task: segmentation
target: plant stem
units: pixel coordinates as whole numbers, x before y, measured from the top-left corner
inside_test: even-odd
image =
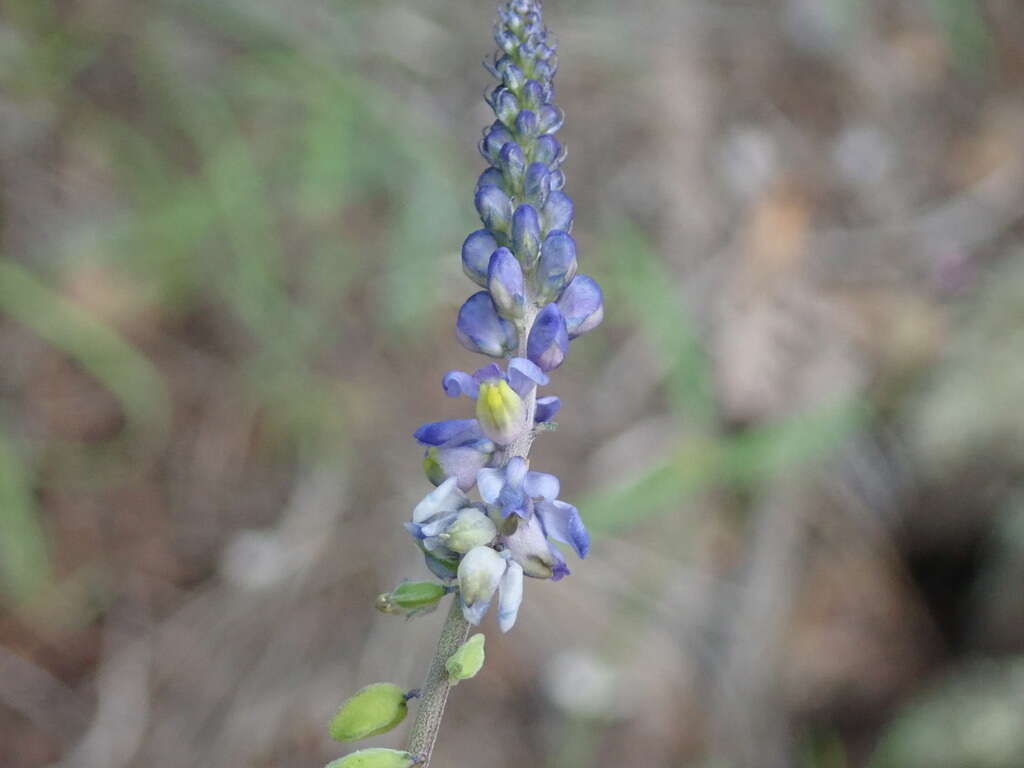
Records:
[[[446,669],[446,660],[466,641],[471,626],[463,617],[460,598],[457,592],[453,594],[451,607],[442,629],[436,650],[420,693],[416,717],[411,731],[408,752],[421,757],[421,768],[427,768],[437,738],[451,686]]]

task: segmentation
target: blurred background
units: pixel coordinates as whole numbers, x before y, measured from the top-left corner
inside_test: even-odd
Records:
[[[583,269],[606,288],[606,323],[578,344],[550,387],[565,401],[558,431],[537,441],[533,466],[557,474],[596,538],[592,556],[561,583],[531,581],[515,631],[502,637],[488,618],[488,664],[453,695],[434,763],[438,766],[693,766],[701,768],[1021,768],[1024,750],[1024,6],[1003,0],[548,0],[546,19],[560,41],[559,93]],[[474,146],[489,117],[483,101],[494,3],[445,0],[3,0],[0,24],[0,764],[4,768],[317,767],[349,750],[328,740],[324,724],[347,694],[381,678],[412,688],[422,680],[444,612],[406,623],[371,610],[376,594],[427,572],[401,525],[428,487],[411,433],[420,423],[466,413],[439,388],[442,372],[479,362],[453,340],[454,311],[474,288],[461,274],[457,249],[476,224],[471,188],[483,164]],[[407,725],[376,743],[401,745]]]

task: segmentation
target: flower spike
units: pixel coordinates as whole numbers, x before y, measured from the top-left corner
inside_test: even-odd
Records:
[[[593,278],[579,273],[580,252],[573,234],[575,207],[565,188],[566,149],[554,134],[564,126],[565,114],[553,101],[558,60],[555,43],[542,22],[542,0],[508,0],[500,6],[493,38],[499,50],[484,65],[496,80],[484,97],[495,117],[483,130],[478,149],[486,164],[473,187],[472,202],[483,226],[467,236],[461,246],[462,271],[475,287],[456,314],[455,336],[465,349],[494,359],[474,371],[450,370],[440,377],[445,396],[473,400],[473,414],[423,424],[413,434],[423,451],[423,471],[435,487],[415,505],[405,526],[428,568],[440,581],[408,581],[377,598],[380,611],[410,618],[431,611],[451,592],[453,601],[421,699],[408,750],[367,749],[330,764],[339,768],[408,768],[429,763],[448,687],[477,673],[483,662],[483,633],[466,641],[470,626],[480,625],[496,599],[495,620],[502,633],[514,628],[524,596],[524,576],[557,581],[570,574],[560,543],[583,559],[590,551],[590,538],[578,509],[559,497],[562,483],[554,475],[532,469],[528,457],[536,435],[551,431],[562,404],[560,397],[540,390],[549,385],[549,373],[564,364],[572,341],[599,325],[604,315],[602,291]],[[412,693],[388,685],[364,690],[335,719],[334,732],[347,739],[382,732],[398,722]]]

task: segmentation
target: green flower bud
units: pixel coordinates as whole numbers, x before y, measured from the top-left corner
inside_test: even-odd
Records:
[[[485,514],[475,507],[470,507],[460,511],[455,521],[441,537],[448,548],[455,552],[464,554],[475,547],[490,544],[497,535],[497,528],[494,522]]]
[[[376,602],[376,609],[383,613],[413,616],[434,610],[438,602],[451,590],[443,585],[428,581],[413,581],[400,583],[392,592],[379,595]]]
[[[335,740],[345,742],[354,741],[387,732],[402,722],[407,713],[407,697],[405,691],[396,685],[389,683],[375,683],[363,688],[346,701],[331,720],[329,726],[329,734]]]
[[[352,753],[328,764],[325,768],[410,768],[422,761],[417,756],[404,751],[382,748],[370,748]]]
[[[448,673],[450,682],[454,685],[461,680],[472,678],[479,672],[483,665],[485,657],[484,649],[485,637],[482,633],[477,633],[468,639],[446,662],[446,669]]]

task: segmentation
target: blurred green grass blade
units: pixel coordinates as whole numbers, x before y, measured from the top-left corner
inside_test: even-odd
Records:
[[[6,434],[0,430],[0,565],[5,591],[18,603],[28,602],[51,580],[50,566],[45,538],[28,480],[28,471]]]
[[[708,487],[715,477],[720,460],[720,446],[712,439],[696,438],[679,446],[670,458],[651,467],[633,477],[584,499],[579,505],[589,530],[596,535],[610,534],[619,529],[636,524],[654,515],[677,508],[694,494]]]
[[[607,306],[628,307],[635,315],[636,322],[644,331],[655,350],[670,361],[665,383],[670,406],[678,419],[709,428],[715,412],[708,363],[699,338],[687,312],[676,281],[656,255],[647,239],[633,226],[624,222],[601,240],[605,243],[603,260],[608,273],[605,284],[612,297]]]
[[[122,405],[129,428],[157,440],[166,433],[169,421],[169,397],[162,377],[156,369],[143,355],[111,328],[52,290],[25,268],[8,260],[0,259],[0,312],[5,313],[75,360],[116,396]]]
[[[734,486],[748,487],[790,470],[801,463],[812,464],[826,458],[868,418],[866,407],[858,400],[844,400],[837,402],[824,404],[793,415],[779,422],[759,426],[728,440],[723,447],[720,479]]]
[[[983,76],[989,67],[993,43],[990,29],[977,0],[931,0],[930,8],[947,41],[956,67],[961,73],[973,76]]]
[[[762,426],[736,437],[719,438],[696,436],[684,440],[667,460],[656,464],[633,478],[599,492],[580,504],[588,528],[596,535],[607,534],[638,523],[652,516],[676,509],[697,493],[719,484],[735,487],[751,487],[804,464],[812,465],[826,458],[867,419],[866,409],[858,401],[844,401],[814,408],[778,423]]]

